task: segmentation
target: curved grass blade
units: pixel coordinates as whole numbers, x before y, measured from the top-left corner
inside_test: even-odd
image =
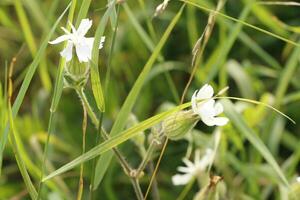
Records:
[[[222,104],[223,104],[225,109],[224,112],[225,114],[239,131],[247,138],[250,142],[260,153],[270,165],[274,170],[283,183],[289,188],[289,184],[286,178],[275,159],[270,152],[266,146],[262,141],[256,134],[247,124],[243,119],[243,117],[235,110],[233,105],[230,101],[226,100],[222,100]]]
[[[112,137],[115,136],[122,131],[125,126],[126,122],[127,121],[123,119],[127,119],[133,107],[145,81],[155,61],[158,57],[162,48],[166,42],[169,37],[171,32],[179,20],[183,10],[184,6],[182,6],[178,13],[174,17],[167,28],[159,42],[155,48],[152,54],[148,60],[139,76],[136,81],[125,101],[121,109],[113,126],[110,134]],[[98,161],[99,164],[96,172],[95,183],[95,188],[97,188],[101,181],[112,159],[113,153],[110,151],[101,156]]]
[[[10,129],[10,137],[9,137],[12,148],[14,152],[18,167],[19,167],[20,171],[21,174],[24,180],[27,190],[29,194],[32,199],[36,199],[37,195],[37,192],[32,182],[28,173],[24,162],[23,162],[21,154],[18,147],[15,135],[15,129],[11,106],[9,105],[8,110]]]
[[[295,46],[300,46],[300,44],[298,43],[281,36],[273,33],[264,29],[258,27],[246,22],[235,18],[220,12],[217,12],[213,10],[190,1],[184,0],[179,0],[181,1],[194,6],[200,9],[204,10],[208,12],[215,12],[216,14],[228,19],[242,24],[246,26],[261,32],[266,34],[283,41],[287,43],[291,44]]]
[[[105,102],[102,89],[101,82],[98,65],[99,57],[99,48],[100,40],[104,33],[105,28],[107,24],[109,18],[114,9],[115,2],[112,2],[109,6],[107,10],[99,23],[95,34],[95,38],[92,52],[91,67],[91,82],[93,94],[97,105],[98,109],[103,112],[105,111]]]
[[[22,103],[27,90],[35,72],[39,63],[40,62],[48,44],[48,42],[50,39],[60,21],[68,9],[70,5],[70,3],[54,24],[48,34],[43,41],[33,61],[28,68],[28,70],[25,77],[18,94],[12,108],[12,114],[13,118],[16,116],[19,110]],[[9,131],[9,127],[7,125],[6,128],[0,140],[0,168],[2,168],[3,153],[8,136]]]
[[[89,160],[110,150],[120,144],[135,136],[141,132],[155,125],[168,117],[172,114],[184,109],[190,106],[192,104],[189,102],[184,104],[183,104],[174,108],[170,110],[156,115],[124,131],[119,134],[114,136],[102,143],[93,148],[87,152],[78,157],[72,161],[53,172],[47,176],[42,180],[44,182],[69,170]]]
[[[82,19],[85,18],[88,12],[89,6],[90,8],[91,0],[83,0],[81,4],[81,6],[78,14],[77,17],[76,21],[75,26],[78,27]]]

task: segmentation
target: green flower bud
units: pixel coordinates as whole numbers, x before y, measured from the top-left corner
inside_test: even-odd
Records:
[[[196,115],[190,110],[188,111],[180,111],[175,113],[166,119],[162,122],[162,128],[164,133],[169,139],[173,140],[177,140],[181,139],[195,126],[199,119],[200,118]]]
[[[83,87],[86,83],[88,79],[89,75],[88,73],[89,71],[89,63],[87,62],[82,62],[80,63],[77,57],[73,57],[71,61],[66,63],[64,78],[65,87],[73,87],[71,88]]]

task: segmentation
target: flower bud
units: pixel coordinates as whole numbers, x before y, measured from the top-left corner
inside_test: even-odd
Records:
[[[164,133],[169,139],[174,140],[178,140],[182,138],[195,126],[199,119],[199,118],[196,114],[195,116],[191,110],[187,111],[180,111],[173,114],[166,119],[162,122],[162,128]]]

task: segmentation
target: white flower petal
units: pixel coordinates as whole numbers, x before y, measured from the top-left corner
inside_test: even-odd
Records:
[[[77,32],[76,29],[73,24],[69,21],[68,22],[71,27],[73,35],[74,34],[78,33]]]
[[[193,163],[189,160],[187,158],[183,158],[182,160],[186,165],[187,167],[192,168],[194,167],[194,163]]]
[[[216,103],[214,107],[215,111],[215,115],[217,115],[221,114],[224,110],[223,105],[220,103]]]
[[[208,126],[214,126],[215,124],[215,118],[210,116],[203,116],[205,117],[201,117],[201,119],[203,122],[204,123]]]
[[[88,31],[91,27],[92,25],[92,20],[86,19],[82,19],[79,26],[77,30],[77,34],[80,36],[84,36]]]
[[[63,51],[60,52],[60,55],[66,59],[66,62],[70,61],[72,59],[73,43],[70,41],[68,41],[66,46],[63,50]]]
[[[206,153],[204,154],[202,158],[198,164],[199,169],[200,171],[204,171],[211,163],[212,161],[213,163],[213,150],[211,149],[206,149]]]
[[[193,172],[193,168],[179,166],[177,169],[179,172],[186,173],[192,173]]]
[[[215,115],[215,110],[214,106],[215,100],[210,100],[205,102],[204,102],[199,106],[198,111],[199,116],[200,114],[201,119],[204,118],[214,117]]]
[[[68,34],[60,36],[59,37],[52,41],[49,41],[50,44],[57,44],[70,39],[70,35],[66,35]]]
[[[89,46],[88,44],[84,43],[82,44],[76,44],[75,49],[76,47],[76,52],[79,62],[87,62],[91,59],[91,55],[92,51]]]
[[[197,96],[198,101],[200,99],[208,99],[212,97],[213,97],[214,90],[213,89],[211,85],[207,84],[206,84],[198,91]]]
[[[177,174],[173,176],[172,177],[172,181],[173,185],[184,185],[188,183],[192,178],[193,176],[190,174]]]
[[[215,117],[214,120],[215,125],[219,126],[223,126],[227,124],[229,120],[228,118],[224,117]]]

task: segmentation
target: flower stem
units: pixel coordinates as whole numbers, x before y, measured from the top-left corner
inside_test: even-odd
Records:
[[[139,166],[137,170],[137,172],[136,176],[139,177],[139,176],[143,171],[145,168],[147,164],[151,158],[155,149],[156,145],[160,143],[157,139],[153,139],[150,144],[142,161]]]
[[[85,139],[86,135],[87,121],[87,113],[85,105],[82,103],[83,110],[83,114],[82,131],[82,154],[86,153],[85,152],[85,143],[86,143]],[[80,174],[78,190],[77,196],[77,200],[81,200],[82,199],[83,189],[84,182],[83,181],[84,164],[83,162],[80,166]]]
[[[134,190],[136,194],[138,200],[144,200],[144,197],[140,187],[139,180],[138,178],[131,178],[131,181],[134,188]]]

